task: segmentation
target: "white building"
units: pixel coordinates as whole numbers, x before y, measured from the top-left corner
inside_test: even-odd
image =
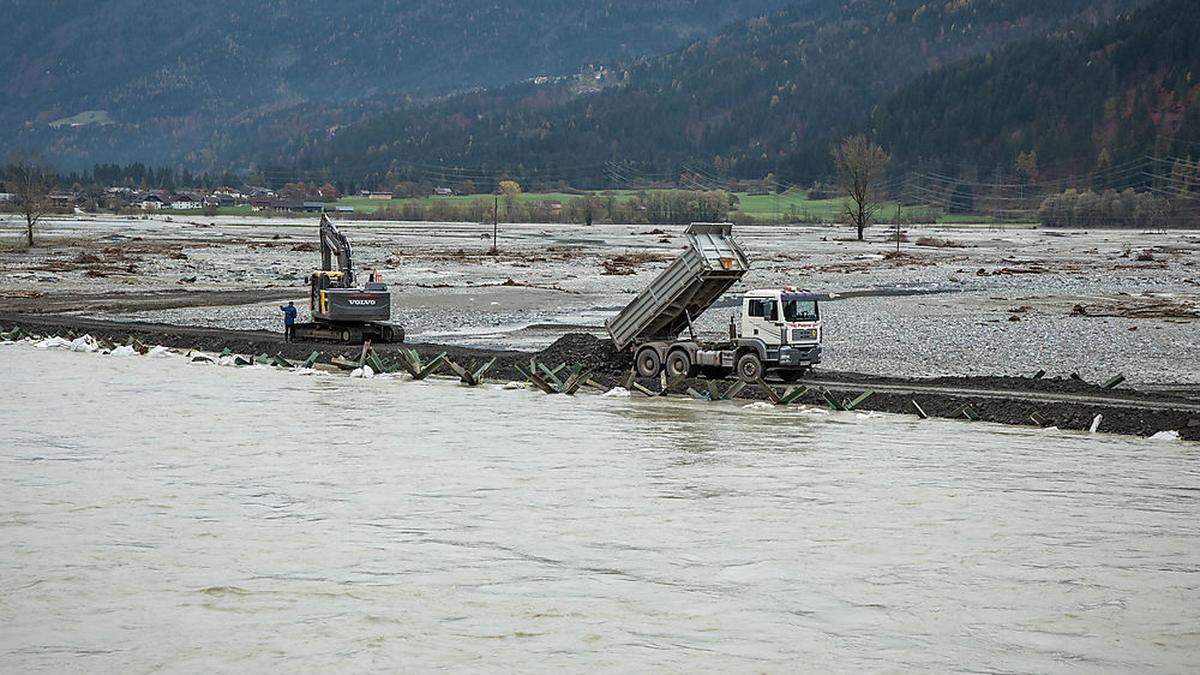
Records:
[[[201,209],[203,206],[202,202],[188,195],[178,195],[173,198],[169,208],[176,210],[190,210]]]

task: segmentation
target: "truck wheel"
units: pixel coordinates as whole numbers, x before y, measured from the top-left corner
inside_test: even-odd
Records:
[[[750,383],[756,382],[762,375],[763,371],[762,362],[756,353],[751,352],[743,355],[739,358],[736,365],[736,369],[739,379],[745,382]]]
[[[661,370],[662,365],[660,357],[657,351],[652,348],[647,348],[639,351],[635,359],[637,374],[642,377],[657,377]]]
[[[694,375],[694,369],[689,356],[687,352],[683,350],[676,350],[668,355],[666,366],[668,377],[673,378],[683,374],[689,377]]]
[[[343,329],[340,334],[340,338],[342,342],[347,343],[351,343],[351,333],[349,329]]]

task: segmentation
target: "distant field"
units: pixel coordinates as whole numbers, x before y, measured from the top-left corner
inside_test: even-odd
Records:
[[[398,209],[408,202],[414,202],[427,206],[436,201],[442,201],[458,204],[470,203],[475,200],[484,200],[491,203],[493,195],[473,195],[441,197],[433,196],[387,200],[374,200],[363,197],[344,197],[336,203],[340,206],[350,206],[359,212],[372,213],[390,206]],[[789,206],[795,206],[801,211],[806,210],[814,214],[835,213],[837,208],[837,200],[809,201],[801,193],[780,198],[784,215]],[[775,197],[771,196],[749,196],[741,192],[738,196],[741,203],[739,211],[751,215],[767,216],[777,213]],[[575,194],[551,192],[547,193],[520,193],[516,198],[522,202],[556,201],[565,203],[580,196]],[[623,201],[638,193],[638,190],[613,190],[596,193],[600,197],[613,196]]]
[[[782,194],[752,195],[745,193],[735,193],[739,200],[739,211],[747,215],[759,217],[794,215],[802,217],[814,217],[828,220],[836,217],[840,213],[841,201],[836,199],[809,200],[806,193],[797,191]]]
[[[379,200],[362,197],[343,197],[335,203],[339,206],[351,206],[359,213],[372,213],[390,207],[399,209],[406,203],[412,202],[427,206],[438,201],[446,202],[457,205],[468,204],[478,200],[489,204],[493,203],[494,195],[485,194],[458,196],[431,196],[385,200]],[[582,195],[554,192],[545,193],[521,193],[516,196],[517,201],[525,203],[531,202],[554,201],[565,203]],[[629,190],[613,190],[596,193],[601,196],[612,195],[620,199],[626,199],[637,191]]]
[[[841,218],[842,199],[809,199],[806,193],[797,191],[776,195],[752,195],[745,193],[735,193],[739,201],[736,213],[762,219],[794,217],[806,221],[832,222]],[[432,196],[386,200],[376,200],[358,196],[340,198],[335,205],[352,207],[358,213],[372,213],[390,207],[398,210],[410,202],[428,206],[435,202],[446,202],[457,205],[466,205],[478,200],[490,206],[494,196],[481,194],[465,196]],[[945,224],[991,224],[996,221],[988,216],[965,214],[935,214],[925,207],[902,207],[901,217],[908,222],[933,221]],[[557,192],[541,193],[520,193],[515,199],[524,203],[550,201],[565,203],[581,195]],[[247,206],[235,207],[224,207],[218,210],[220,215],[249,216],[255,213]],[[611,196],[623,201],[640,192],[636,190],[614,190],[595,193],[602,197]],[[890,221],[896,212],[896,202],[885,202],[878,213],[881,220]],[[165,210],[161,213],[173,215],[200,215],[201,211],[175,211]]]
[[[778,195],[751,195],[739,193],[739,212],[752,216],[762,218],[793,216],[803,220],[818,219],[824,222],[838,221],[842,216],[842,202],[841,198],[814,200],[808,199],[807,194],[802,192],[791,192]],[[990,223],[994,220],[989,217],[966,214],[945,215],[934,214],[929,207],[919,206],[915,207],[902,207],[900,211],[902,220],[908,222],[918,222],[929,219],[932,214],[938,223]],[[882,203],[878,213],[878,219],[884,221],[894,221],[897,205],[894,200]]]

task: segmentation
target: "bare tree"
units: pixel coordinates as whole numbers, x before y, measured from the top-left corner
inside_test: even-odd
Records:
[[[48,194],[53,181],[53,174],[45,164],[33,158],[16,156],[11,160],[5,172],[19,204],[27,226],[26,232],[27,246],[34,246],[34,231],[36,226],[49,209],[49,201]]]
[[[856,226],[859,240],[863,240],[865,228],[870,225],[881,206],[879,184],[891,159],[887,152],[872,142],[863,133],[846,138],[832,152],[841,186],[846,195],[843,211],[850,224]]]

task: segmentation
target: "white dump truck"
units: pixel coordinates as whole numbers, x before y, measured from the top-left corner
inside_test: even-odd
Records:
[[[605,326],[618,349],[632,351],[638,376],[656,377],[665,370],[669,377],[701,374],[718,379],[734,372],[744,381],[756,381],[771,370],[785,381],[795,381],[820,361],[822,335],[817,295],[790,287],[749,291],[740,298],[740,322],[731,316],[727,338],[705,341],[697,336],[692,322],[721,298],[749,270],[749,262],[740,246],[733,240],[731,223],[694,223],[685,231],[690,243],[683,253]]]

